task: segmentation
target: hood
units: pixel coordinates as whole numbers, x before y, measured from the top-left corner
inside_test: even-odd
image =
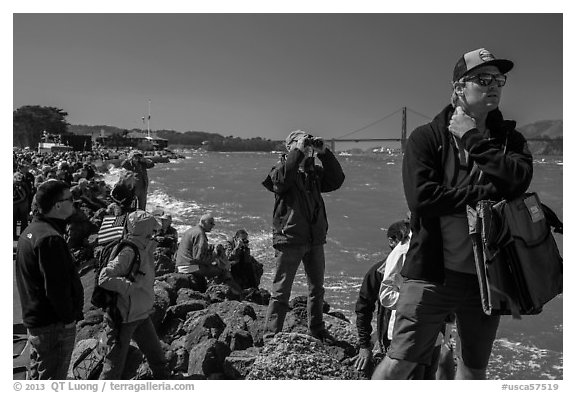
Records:
[[[128,235],[135,237],[144,237],[150,236],[157,230],[161,228],[161,224],[154,216],[147,212],[142,210],[136,210],[128,215],[126,226]]]

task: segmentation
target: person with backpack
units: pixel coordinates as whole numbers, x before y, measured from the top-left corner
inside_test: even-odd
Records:
[[[22,321],[28,332],[28,340],[31,347],[28,379],[65,379],[73,350],[76,336],[76,322],[83,319],[83,311],[84,292],[75,261],[64,238],[67,221],[74,211],[71,192],[68,185],[62,181],[50,180],[40,185],[35,195],[36,204],[39,213],[22,233],[19,239],[15,261],[15,279],[22,309]]]
[[[158,379],[166,379],[170,377],[166,360],[150,316],[154,309],[154,282],[155,278],[154,253],[156,242],[152,239],[154,234],[161,226],[154,216],[144,210],[136,210],[128,215],[126,222],[126,235],[124,240],[134,245],[124,247],[112,253],[112,257],[99,273],[98,278],[98,285],[104,289],[117,293],[116,306],[117,316],[108,314],[109,328],[107,332],[107,340],[108,350],[104,360],[103,369],[99,379],[122,379],[131,339],[134,339],[147,360],[154,377]],[[139,258],[139,263],[134,263],[135,258]]]
[[[508,72],[513,68],[513,62],[497,58],[483,47],[466,53],[459,58],[454,68],[451,101],[431,122],[414,130],[407,141],[403,162],[403,185],[408,206],[411,212],[411,241],[401,273],[403,280],[396,306],[396,318],[391,345],[386,357],[375,372],[381,379],[406,379],[418,364],[430,365],[435,342],[448,316],[455,313],[460,341],[456,379],[485,379],[486,371],[499,323],[499,316],[489,316],[484,313],[466,212],[467,205],[474,206],[481,200],[515,199],[529,188],[533,173],[532,157],[525,139],[515,128],[516,122],[504,119],[499,107]]]

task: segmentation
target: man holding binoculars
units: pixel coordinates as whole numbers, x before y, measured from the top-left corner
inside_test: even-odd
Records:
[[[308,297],[307,306],[309,334],[329,344],[335,341],[326,329],[323,321],[324,281],[325,262],[324,247],[328,225],[325,207],[321,193],[335,191],[342,185],[345,177],[341,167],[334,155],[325,145],[321,138],[316,138],[301,130],[291,131],[285,141],[288,152],[272,169],[263,184],[270,191],[274,193],[275,199],[273,218],[273,246],[276,252],[276,270],[273,280],[272,293],[266,317],[266,337],[282,331],[292,287],[299,264],[303,262],[308,284]],[[314,164],[314,152],[322,163],[322,167]]]

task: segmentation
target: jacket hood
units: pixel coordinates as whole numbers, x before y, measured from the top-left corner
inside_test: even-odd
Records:
[[[136,210],[128,215],[126,226],[128,235],[135,237],[142,237],[144,238],[153,234],[157,230],[161,228],[161,223],[154,216],[147,212],[142,210]]]

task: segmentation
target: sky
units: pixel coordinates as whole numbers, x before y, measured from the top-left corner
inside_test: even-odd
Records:
[[[464,52],[483,47],[498,57],[514,61],[500,106],[506,118],[515,119],[520,126],[541,120],[563,119],[563,14],[385,14],[381,13],[247,14],[31,14],[14,13],[13,21],[13,110],[25,105],[55,106],[67,112],[70,124],[107,125],[130,129],[148,127],[141,119],[147,116],[150,101],[152,130],[205,131],[248,138],[257,136],[282,140],[292,129],[303,129],[325,138],[337,138],[376,123],[352,135],[359,138],[399,137],[401,125],[400,108],[408,107],[408,131],[434,117],[449,101],[453,67]]]

